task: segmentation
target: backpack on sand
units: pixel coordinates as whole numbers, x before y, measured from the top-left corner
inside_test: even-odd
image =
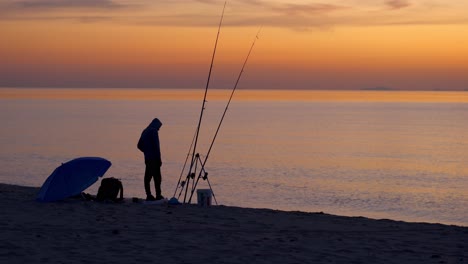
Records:
[[[118,179],[112,177],[110,178],[105,178],[101,180],[101,184],[98,190],[98,192],[96,198],[97,201],[112,201],[116,202],[124,200],[123,199],[123,187],[122,182]],[[118,199],[119,190],[120,192],[120,196]]]

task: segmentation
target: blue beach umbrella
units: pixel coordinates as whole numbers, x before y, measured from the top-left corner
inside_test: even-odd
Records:
[[[43,202],[50,202],[64,199],[79,194],[97,181],[99,177],[102,177],[111,165],[111,162],[103,158],[97,157],[80,157],[62,164],[61,166],[57,167],[44,183],[41,188],[38,195],[37,200]]]

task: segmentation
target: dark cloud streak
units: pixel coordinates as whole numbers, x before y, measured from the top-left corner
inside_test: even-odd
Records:
[[[15,2],[15,7],[22,9],[46,9],[69,8],[97,8],[102,9],[117,8],[124,7],[122,5],[110,0],[41,0],[33,1],[21,1]]]
[[[297,15],[301,14],[306,15],[321,14],[328,13],[339,10],[344,9],[344,7],[328,4],[311,4],[307,5],[303,4],[285,4],[287,5],[277,6],[271,6],[270,9],[276,12],[281,13],[287,15]]]
[[[238,0],[232,5],[241,5],[245,8],[252,7],[259,7],[263,9],[272,11],[276,13],[288,15],[306,14],[310,14],[327,13],[331,12],[345,8],[346,7],[331,4],[319,3],[303,4],[281,3],[274,3],[266,1],[254,0]],[[196,0],[194,1],[204,3],[206,4],[219,5],[220,1],[218,0]]]
[[[405,0],[389,0],[384,3],[391,9],[395,9],[394,10],[398,9],[402,9],[410,6],[412,4]]]
[[[8,19],[11,20],[18,20],[23,21],[27,20],[34,21],[72,21],[82,23],[94,23],[99,22],[117,20],[113,17],[111,16],[25,16],[20,18],[18,17],[12,17]]]

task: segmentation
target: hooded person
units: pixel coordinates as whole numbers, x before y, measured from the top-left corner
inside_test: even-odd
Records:
[[[161,156],[159,136],[158,132],[162,124],[158,118],[154,118],[147,128],[143,130],[140,138],[137,145],[138,149],[144,153],[145,165],[146,165],[144,179],[144,186],[147,197],[146,200],[149,201],[160,200],[164,198],[161,193],[161,171],[162,161]],[[150,183],[153,178],[155,187],[155,191],[156,197],[153,196],[151,192]]]

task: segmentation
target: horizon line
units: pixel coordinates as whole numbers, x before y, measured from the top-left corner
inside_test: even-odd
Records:
[[[239,87],[240,90],[271,90],[294,91],[374,91],[393,92],[391,91],[400,92],[415,92],[419,91],[424,92],[467,92],[468,88],[464,89],[444,89],[440,88],[434,89],[414,89],[394,88],[383,86],[377,86],[375,87],[353,88],[333,88],[329,89],[317,88],[293,88],[275,87],[261,88],[243,87]],[[102,89],[124,89],[147,90],[155,89],[164,90],[190,90],[205,89],[202,87],[162,87],[136,86],[134,87],[126,86],[119,87],[109,86],[41,86],[0,86],[0,89],[87,89],[91,90]],[[208,89],[219,90],[232,90],[232,87],[211,87]]]
[[[234,98],[239,101],[248,101],[307,102],[410,102],[433,103],[468,103],[468,92],[464,91],[433,91],[363,90],[293,90],[241,89],[236,91]],[[150,100],[161,101],[197,101],[203,98],[204,89],[163,89],[159,88],[155,89],[133,88],[134,89],[114,88],[61,88],[2,88],[0,91],[0,100],[19,100],[23,99],[42,100],[115,100],[146,101]],[[231,92],[231,89],[214,89],[209,92],[207,99],[214,101],[222,101],[226,100]]]

